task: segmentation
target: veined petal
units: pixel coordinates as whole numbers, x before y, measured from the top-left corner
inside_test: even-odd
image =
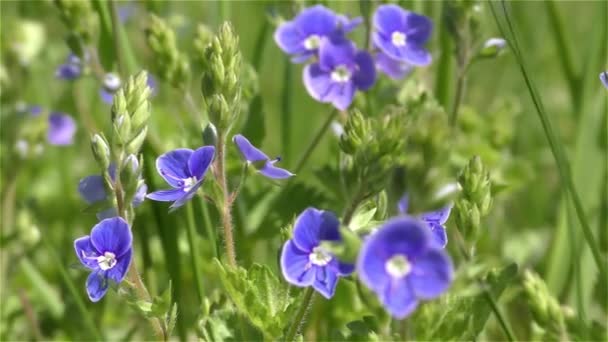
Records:
[[[324,6],[320,5],[316,5],[305,9],[294,19],[294,23],[299,30],[307,36],[311,34],[315,34],[321,36],[327,36],[333,33],[337,29],[338,19],[336,15],[330,10]]]
[[[269,157],[260,150],[252,145],[247,138],[240,134],[233,136],[233,141],[237,146],[242,156],[246,161],[253,162],[261,161],[265,160],[269,160]]]
[[[157,201],[172,202],[177,200],[182,197],[185,193],[182,188],[178,188],[180,189],[174,189],[162,190],[154,192],[147,194],[147,198]]]
[[[405,19],[408,12],[396,5],[392,4],[379,6],[375,12],[373,18],[373,25],[376,30],[388,35],[395,31],[401,31],[404,29]]]
[[[392,281],[386,288],[382,294],[380,294],[380,298],[386,309],[391,315],[397,319],[403,319],[412,313],[416,308],[418,304],[417,298],[407,282],[406,278],[400,280]]]
[[[170,211],[172,211],[184,205],[188,200],[192,199],[200,187],[203,183],[203,179],[200,179],[197,183],[192,186],[186,193],[182,192],[183,195],[174,202],[170,207]]]
[[[327,98],[331,99],[331,103],[339,110],[345,110],[349,107],[353,100],[355,95],[356,87],[353,82],[347,82],[342,84],[334,84],[330,91]]]
[[[439,247],[444,248],[447,244],[448,239],[445,227],[440,224],[434,223],[427,223],[429,226],[431,230],[434,240]]]
[[[407,278],[412,290],[418,298],[425,299],[432,299],[437,297],[448,289],[453,279],[453,267],[450,259],[444,251],[440,249],[431,249],[414,260],[411,274]]]
[[[52,113],[49,117],[48,121],[49,127],[47,133],[47,139],[51,145],[59,145],[59,146],[72,144],[74,135],[76,131],[76,124],[74,120],[71,116],[60,113]]]
[[[332,298],[335,293],[338,278],[336,273],[327,267],[320,267],[316,266],[315,278],[313,284],[313,288],[319,292],[322,296],[328,299]]]
[[[76,254],[83,265],[90,269],[98,269],[98,263],[94,258],[98,256],[99,252],[95,249],[90,240],[90,236],[85,236],[75,240],[74,245]]]
[[[189,170],[191,175],[195,177],[199,180],[202,179],[208,168],[213,160],[215,151],[215,146],[204,146],[194,151],[194,152],[190,157],[188,163]]]
[[[179,148],[159,156],[156,161],[156,167],[159,173],[165,180],[168,184],[175,188],[180,188],[183,184],[182,180],[191,177],[191,175],[188,166],[188,162],[194,151],[190,149],[183,148]]]
[[[374,83],[376,79],[376,71],[373,59],[369,53],[364,51],[359,51],[355,56],[355,62],[358,68],[354,75],[353,80],[358,90],[366,90],[370,88]]]
[[[309,258],[309,253],[301,250],[293,243],[293,240],[288,240],[283,247],[280,260],[281,268],[284,278],[291,284],[302,287],[312,285],[315,275],[314,268],[311,264]]]
[[[92,175],[84,178],[80,180],[78,187],[78,191],[81,196],[88,204],[92,204],[106,199],[107,195],[105,188],[104,180],[102,176],[98,175]]]
[[[91,232],[91,242],[97,251],[101,254],[107,252],[111,252],[118,258],[125,254],[131,247],[132,243],[132,234],[128,224],[122,217],[115,217],[113,218],[105,219],[94,226]]]
[[[144,182],[144,184],[142,184],[138,187],[134,196],[132,202],[133,207],[138,207],[145,199],[147,191],[147,186]]]
[[[448,220],[453,204],[449,204],[438,210],[430,212],[425,213],[421,215],[421,219],[425,221],[430,222],[441,224],[443,224]]]
[[[414,43],[406,44],[406,45],[402,50],[401,48],[403,58],[409,63],[416,66],[425,66],[430,64],[432,60],[431,54],[425,49],[421,46]]]
[[[280,24],[274,34],[274,39],[277,44],[285,53],[290,54],[298,54],[303,52],[306,50],[303,45],[305,37],[298,29],[294,22],[288,21]]]
[[[106,293],[108,289],[108,281],[106,277],[105,272],[100,270],[98,270],[91,273],[88,277],[86,283],[86,287],[87,293],[89,297],[92,302],[98,302]]]
[[[259,170],[261,174],[269,178],[276,179],[285,179],[293,176],[295,175],[287,170],[277,167],[275,167],[272,163],[268,162]]]
[[[330,72],[325,71],[321,69],[319,63],[314,63],[306,66],[303,70],[303,78],[305,87],[310,96],[316,100],[322,102],[328,102],[328,96],[332,88],[332,82]]]
[[[328,211],[320,210],[313,208],[307,208],[298,216],[294,224],[293,237],[294,244],[302,251],[311,252],[322,240],[339,241],[340,239],[339,230],[339,222],[335,215]]]
[[[131,248],[118,259],[116,265],[110,269],[106,271],[107,277],[116,283],[120,283],[125,277],[128,271],[131,262],[132,256],[132,250]]]

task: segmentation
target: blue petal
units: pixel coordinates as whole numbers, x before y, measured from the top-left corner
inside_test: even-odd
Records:
[[[293,176],[295,175],[287,170],[277,167],[274,166],[271,162],[267,162],[259,171],[260,173],[269,178],[276,179],[285,179]]]
[[[120,283],[125,277],[127,273],[131,263],[132,255],[132,249],[130,249],[123,255],[117,259],[116,265],[112,268],[106,271],[107,277],[116,283]]]
[[[183,180],[191,177],[188,165],[188,161],[193,153],[191,149],[180,148],[166,153],[158,157],[156,161],[156,167],[158,172],[165,180],[168,184],[175,188],[179,188],[183,186]]]
[[[417,44],[411,43],[406,45],[403,50],[403,56],[405,61],[413,65],[418,66],[425,66],[430,64],[432,60],[431,54],[423,47]]]
[[[417,298],[424,299],[432,299],[437,297],[448,289],[453,279],[454,275],[453,267],[450,259],[446,253],[440,249],[431,249],[414,260],[412,271],[408,276],[408,281]]]
[[[101,98],[104,103],[111,105],[113,104],[113,99],[114,93],[110,92],[104,88],[102,87],[99,92]]]
[[[299,31],[295,23],[291,22],[283,22],[277,29],[274,34],[274,39],[277,44],[285,53],[290,54],[300,54],[306,50],[303,45],[303,41],[307,38]]]
[[[347,276],[354,272],[355,268],[354,264],[345,263],[340,261],[336,258],[334,258],[328,265],[337,275],[342,276]]]
[[[338,19],[340,26],[341,24],[341,29],[343,33],[348,33],[355,29],[355,28],[363,23],[363,18],[361,17],[357,17],[350,19],[347,17],[343,15],[338,15]]]
[[[413,292],[408,283],[407,278],[402,278],[404,279],[392,281],[380,295],[380,298],[387,311],[396,319],[402,319],[408,316],[416,309],[418,302],[414,292]]]
[[[260,150],[252,145],[243,135],[238,134],[233,137],[233,141],[237,146],[241,154],[246,161],[253,162],[261,161],[265,160],[269,160],[269,157]]]
[[[112,252],[118,259],[122,256],[131,248],[132,242],[132,233],[126,221],[120,217],[115,217],[113,218],[105,219],[93,227],[91,234],[91,241],[96,250],[102,254],[106,252]]]
[[[358,68],[354,75],[353,80],[355,84],[359,90],[366,90],[370,88],[374,83],[376,79],[376,71],[373,59],[369,53],[364,51],[359,51],[355,56],[355,62]]]
[[[192,187],[189,191],[185,192],[186,193],[182,192],[184,196],[182,196],[175,201],[170,207],[171,211],[176,209],[184,205],[188,200],[192,199],[200,187],[203,183],[203,179],[201,179],[194,185]]]
[[[51,145],[59,145],[59,146],[72,144],[74,135],[76,131],[76,124],[74,120],[71,116],[60,113],[52,113],[49,117],[48,121],[49,123],[49,127],[47,133],[47,139]]]
[[[105,188],[104,180],[102,176],[98,175],[92,175],[84,178],[80,180],[78,187],[78,191],[81,196],[88,204],[92,204],[106,199],[107,195]]]
[[[330,76],[330,72],[322,70],[319,63],[314,63],[306,66],[303,70],[303,78],[305,87],[310,96],[316,100],[322,102],[329,102],[328,97],[332,88],[333,84]]]
[[[353,100],[355,94],[356,88],[354,83],[350,82],[345,82],[347,83],[339,84],[335,83],[327,97],[336,108],[343,111],[349,107]]]
[[[157,201],[172,202],[177,200],[182,197],[185,193],[182,188],[178,189],[161,190],[147,194],[147,198]]]
[[[338,19],[334,12],[321,5],[316,5],[305,9],[294,19],[295,26],[303,33],[307,36],[311,34],[315,34],[321,36],[329,36],[337,29]]]
[[[106,293],[108,289],[108,281],[106,277],[105,272],[99,270],[91,273],[88,277],[86,283],[86,287],[87,293],[89,297],[92,302],[98,302]]]
[[[391,78],[391,79],[398,80],[402,79],[407,76],[412,72],[414,67],[408,63],[396,60],[389,57],[385,54],[380,51],[376,56],[376,67],[382,72]]]
[[[100,254],[94,247],[91,243],[89,236],[85,236],[75,240],[74,243],[75,251],[81,263],[88,268],[93,269],[98,269],[98,262],[94,259],[89,259],[86,257],[96,257]]]
[[[430,37],[433,27],[433,23],[428,17],[414,13],[408,12],[405,17],[405,28],[404,32],[406,35],[408,43],[411,42],[417,45],[423,45]]]
[[[335,292],[336,287],[337,283],[337,277],[336,273],[327,267],[316,267],[315,279],[313,284],[313,288],[326,298],[328,299],[332,298]]]
[[[314,268],[311,264],[309,258],[309,253],[298,248],[292,240],[288,240],[283,247],[280,262],[282,272],[285,279],[290,283],[297,286],[303,287],[312,285],[315,275]]]
[[[391,34],[395,31],[401,31],[404,29],[405,21],[408,12],[407,12],[400,7],[392,4],[379,6],[375,12],[373,18],[373,25],[376,30],[387,35]]]
[[[353,42],[345,39],[323,39],[319,49],[319,62],[321,69],[328,71],[332,70],[336,67],[341,65],[352,66],[354,62],[355,55],[357,51]]]
[[[193,176],[198,180],[202,179],[213,160],[214,156],[215,148],[214,146],[204,146],[194,151],[190,157],[188,161],[188,165],[190,173]]]
[[[307,208],[298,216],[294,224],[293,239],[295,245],[301,250],[307,252],[311,252],[314,247],[318,246],[321,240],[325,240],[336,241],[340,240],[339,230],[339,222],[335,215],[328,211],[319,210],[314,208]]]
[[[105,219],[112,218],[118,216],[118,213],[116,209],[117,208],[111,207],[97,213],[96,216],[99,221],[101,221]]]
[[[425,213],[421,215],[421,218],[425,221],[434,223],[443,224],[448,220],[451,211],[452,205],[453,204],[449,204],[438,210],[430,212]]]
[[[605,88],[608,89],[608,72],[606,71],[600,73],[599,77]]]
[[[447,235],[445,227],[439,224],[433,223],[427,223],[431,230],[434,240],[439,247],[444,248],[447,244]]]
[[[82,72],[82,68],[80,65],[72,63],[64,63],[66,64],[61,64],[56,70],[55,75],[58,79],[67,80],[73,80],[81,76]]]

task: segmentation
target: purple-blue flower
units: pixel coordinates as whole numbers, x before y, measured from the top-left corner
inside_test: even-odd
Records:
[[[332,212],[307,207],[297,218],[294,225],[293,238],[287,241],[283,247],[280,262],[283,275],[288,282],[296,286],[303,287],[311,286],[328,300],[334,295],[338,278],[351,274],[354,270],[354,265],[341,262],[333,255],[321,247],[321,241],[341,241],[339,230],[339,221]]]
[[[55,72],[55,76],[60,79],[65,80],[73,80],[78,78],[82,75],[84,67],[83,62],[79,57],[73,54],[69,54],[64,63],[58,66]]]
[[[319,57],[318,61],[305,67],[303,73],[305,86],[309,94],[315,99],[324,103],[332,103],[338,110],[345,110],[350,105],[357,90],[367,90],[374,84],[376,77],[374,62],[370,54],[361,50],[357,50],[354,43],[345,39],[322,39],[319,51]]]
[[[605,72],[601,72],[599,76],[600,79],[606,89],[608,89],[608,71],[603,71]]]
[[[437,297],[447,290],[453,279],[453,268],[450,258],[442,248],[436,243],[428,229],[420,220],[407,217],[398,217],[388,221],[375,232],[366,238],[359,254],[357,262],[357,270],[361,281],[376,294],[387,311],[397,319],[403,319],[415,310],[420,300],[429,300]]]
[[[160,201],[174,202],[169,209],[175,209],[183,205],[193,197],[203,182],[205,174],[213,160],[215,151],[214,146],[203,146],[194,151],[186,148],[180,148],[166,153],[158,157],[156,161],[156,167],[158,172],[173,189],[163,190],[158,191],[148,194],[147,197],[153,200]]]
[[[76,131],[76,124],[73,118],[69,115],[58,112],[54,112],[49,115],[48,120],[47,139],[50,144],[55,145],[61,146],[68,145],[72,144],[74,135]]]
[[[375,46],[390,58],[416,66],[425,66],[431,63],[431,54],[423,47],[429,38],[433,27],[432,22],[429,18],[407,11],[396,5],[389,4],[379,6],[374,14],[373,20],[374,30],[372,37]]]
[[[410,74],[414,67],[414,66],[408,63],[393,59],[387,55],[382,52],[378,52],[375,57],[376,68],[380,71],[387,75],[394,80],[398,80],[402,79]]]
[[[447,245],[447,235],[445,225],[449,217],[453,204],[451,203],[438,210],[424,213],[418,216],[419,219],[426,223],[431,232],[433,237],[439,246],[444,247]],[[400,200],[398,204],[399,212],[404,215],[407,215],[409,201],[407,195],[404,195]]]
[[[92,228],[91,234],[77,239],[74,242],[76,254],[83,265],[92,271],[86,282],[86,287],[87,293],[91,301],[96,302],[100,300],[106,293],[108,289],[110,281],[120,283],[124,278],[129,268],[132,256],[132,233],[126,221],[120,217],[114,217],[103,220]]]
[[[357,18],[350,20],[346,17],[341,15],[337,15],[329,9],[321,5],[317,5],[302,10],[293,20],[282,23],[277,29],[274,34],[275,43],[286,53],[292,56],[292,61],[298,63],[303,62],[316,54],[324,38],[342,35],[351,31],[362,22],[362,18]]]
[[[80,180],[78,187],[78,191],[80,195],[88,205],[93,205],[108,200],[108,196],[104,179],[102,175],[90,175]],[[132,207],[138,207],[144,201],[147,190],[147,185],[143,182],[137,189],[132,201]],[[99,220],[116,216],[118,215],[115,207],[111,206],[97,213],[96,215]],[[112,181],[116,180],[116,166],[111,164],[108,170]],[[135,170],[139,168],[137,158],[131,158],[132,162],[131,166]]]
[[[257,148],[252,145],[245,137],[240,134],[233,137],[233,141],[237,146],[241,155],[249,164],[254,166],[262,175],[272,179],[285,179],[294,176],[294,174],[284,169],[274,166],[275,163],[282,159],[278,158],[271,160],[267,155]]]

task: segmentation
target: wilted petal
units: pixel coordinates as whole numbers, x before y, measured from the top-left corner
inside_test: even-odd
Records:
[[[360,90],[366,90],[370,88],[374,83],[376,79],[376,71],[373,59],[369,53],[364,51],[359,51],[355,56],[355,62],[358,68],[354,76],[353,80],[356,86]]]
[[[94,247],[91,243],[89,235],[79,238],[74,241],[74,245],[76,254],[83,265],[91,269],[98,269],[98,264],[96,260],[87,257],[92,257],[92,258],[96,257],[100,254]]]
[[[108,280],[106,279],[105,272],[99,270],[91,273],[88,277],[86,283],[86,287],[87,293],[89,297],[92,302],[96,302],[100,300],[106,293],[108,289]]]
[[[158,157],[156,161],[156,167],[159,173],[165,180],[168,184],[175,188],[180,188],[183,184],[182,180],[191,177],[191,175],[188,166],[188,162],[194,151],[190,149],[180,148],[166,153]]]
[[[287,170],[277,167],[275,167],[272,163],[268,162],[259,170],[260,173],[269,178],[276,179],[285,179],[293,176],[295,175]]]
[[[337,274],[327,267],[316,267],[315,278],[313,284],[313,288],[326,298],[329,299],[334,295],[337,283]]]
[[[161,190],[147,194],[147,198],[157,201],[172,202],[177,200],[182,197],[185,193],[183,189],[181,187],[177,189]]]
[[[302,287],[312,285],[315,275],[314,269],[309,260],[309,253],[301,250],[294,244],[292,240],[288,240],[285,244],[282,250],[280,262],[283,275],[288,282],[294,285]]]
[[[191,175],[195,177],[199,180],[203,177],[214,158],[215,146],[204,146],[194,151],[194,152],[190,157],[188,164],[189,170]]]
[[[443,250],[437,249],[431,249],[417,258],[413,264],[413,268],[411,274],[407,277],[412,290],[418,298],[425,299],[432,299],[437,297],[448,289],[453,279],[453,267],[449,258]]]
[[[76,130],[76,124],[71,116],[59,113],[52,113],[49,117],[48,122],[49,126],[47,133],[47,138],[50,144],[55,145],[67,145],[72,144],[74,135]]]
[[[242,156],[246,161],[253,162],[261,161],[269,159],[267,155],[260,150],[255,147],[242,135],[238,134],[233,137],[234,142],[237,146]]]
[[[91,242],[97,251],[101,253],[110,252],[114,254],[118,258],[125,254],[131,247],[132,243],[132,234],[128,224],[122,217],[115,217],[113,218],[105,219],[94,226],[91,232]]]
[[[107,277],[116,283],[120,283],[125,277],[128,271],[131,262],[132,256],[132,249],[129,249],[125,254],[118,258],[116,265],[110,269],[106,271]]]
[[[414,293],[408,284],[405,278],[404,279],[392,281],[386,288],[382,294],[380,294],[380,298],[386,309],[395,319],[402,319],[406,317],[416,309],[418,302]]]
[[[106,191],[103,177],[99,175],[92,175],[84,178],[80,180],[78,187],[78,191],[81,196],[88,204],[92,204],[106,199],[107,195]]]

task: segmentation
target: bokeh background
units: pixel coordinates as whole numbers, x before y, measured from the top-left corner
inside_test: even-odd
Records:
[[[0,340],[54,339],[59,340],[85,340],[96,328],[110,340],[136,338],[146,323],[112,294],[97,304],[89,303],[84,288],[85,272],[79,268],[72,248],[74,238],[87,234],[96,221],[95,215],[87,211],[77,192],[79,178],[98,172],[89,147],[90,132],[109,129],[110,106],[100,101],[98,81],[88,76],[72,82],[57,80],[54,72],[70,52],[65,40],[66,30],[52,1],[2,1],[0,5],[1,31],[1,206]],[[606,318],[606,289],[598,286],[598,274],[568,199],[516,60],[508,50],[497,58],[480,61],[471,69],[458,125],[464,133],[452,157],[455,165],[462,165],[471,155],[480,155],[501,187],[491,213],[482,226],[487,230],[478,248],[478,257],[486,262],[510,260],[539,273],[562,304],[585,309],[586,318]],[[521,41],[523,54],[536,81],[546,110],[570,160],[572,174],[590,223],[604,254],[608,248],[607,90],[602,87],[597,75],[608,67],[608,7],[605,1],[522,1],[509,3]],[[290,2],[235,1],[223,2],[183,1],[119,1],[116,6],[129,8],[130,13],[123,26],[138,68],[150,70],[153,61],[143,35],[150,11],[166,19],[177,34],[180,50],[193,54],[192,38],[200,22],[214,31],[223,20],[230,20],[236,29],[245,61],[257,72],[257,87],[240,130],[271,154],[280,155],[286,168],[292,168],[331,109],[310,99],[302,84],[301,66],[292,64],[271,39],[277,16],[292,17]],[[136,257],[145,280],[153,293],[160,293],[172,282],[173,295],[179,306],[180,314],[175,333],[180,339],[193,338],[199,314],[185,226],[193,223],[197,228],[204,288],[211,295],[219,286],[210,261],[218,252],[209,231],[218,228],[217,214],[198,197],[188,209],[169,214],[165,205],[146,201],[138,210],[134,228]],[[252,176],[235,207],[238,256],[243,263],[264,262],[276,270],[278,252],[283,236],[280,231],[304,208],[310,205],[338,210],[343,206],[325,190],[319,170],[336,162],[337,138],[330,131],[280,201],[268,201],[278,186]],[[160,81],[152,105],[149,142],[144,148],[148,188],[155,190],[164,185],[152,167],[157,155],[175,147],[202,145],[201,122],[193,121],[181,93]],[[439,102],[447,108],[453,101],[455,64],[449,34],[443,22],[443,1],[399,1],[403,7],[430,16],[436,24],[428,47],[435,58],[430,67],[417,69],[411,76],[437,95]],[[78,128],[73,145],[57,147],[38,140],[26,154],[15,153],[16,143],[41,128],[21,110],[30,104],[68,113],[76,120]],[[331,304],[321,303],[314,308],[311,325],[327,328],[350,320],[362,304],[352,300],[352,289],[340,289]],[[529,315],[519,287],[514,285],[501,299],[519,336],[529,335]],[[481,6],[480,31],[485,39],[500,35],[487,4]],[[354,16],[360,14],[358,1],[324,1],[331,9]],[[200,69],[193,68],[191,88],[196,105],[202,106],[199,82]],[[240,164],[232,147],[230,174],[237,178]],[[496,322],[490,321],[486,338],[501,336]],[[365,31],[359,28],[353,37],[362,43]]]

